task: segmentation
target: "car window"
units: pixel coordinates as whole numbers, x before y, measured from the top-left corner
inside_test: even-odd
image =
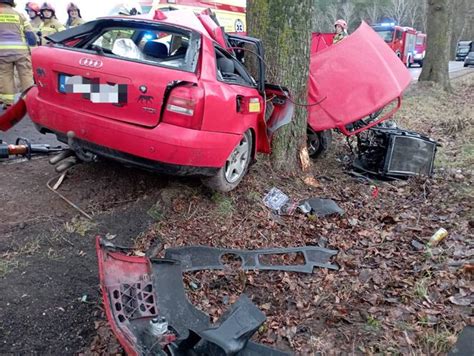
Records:
[[[241,63],[237,59],[232,56],[226,51],[220,48],[215,47],[216,60],[217,72],[217,80],[225,82],[232,84],[236,84],[248,86],[256,87],[256,82]]]
[[[195,71],[196,66],[199,53],[200,39],[199,34],[187,30],[179,31],[161,30],[156,28],[146,27],[140,28],[122,27],[120,28],[114,27],[104,29],[93,37],[83,45],[83,48],[93,50],[98,53],[119,58],[119,59],[130,60],[191,71]]]
[[[403,32],[398,30],[396,32],[396,38],[397,40],[401,40],[403,36]]]

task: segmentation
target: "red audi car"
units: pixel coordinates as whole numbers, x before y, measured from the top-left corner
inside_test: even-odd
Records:
[[[286,88],[266,83],[262,44],[258,39],[225,34],[208,13],[196,13],[178,10],[137,17],[111,17],[98,19],[49,37],[50,44],[34,49],[32,57],[36,85],[6,114],[15,120],[25,106],[33,122],[42,133],[52,133],[69,145],[81,161],[92,161],[99,157],[111,158],[128,164],[167,174],[201,176],[204,184],[216,190],[229,191],[237,186],[257,152],[270,153],[272,133],[290,121],[295,107]],[[367,123],[363,120],[398,97],[409,82],[409,74],[385,44],[367,25],[363,24],[360,29],[339,44],[331,47],[330,36],[313,36],[308,101],[320,104],[309,108],[309,154],[316,154],[320,148],[320,132],[336,128],[348,135],[357,133],[383,120],[385,116]],[[246,68],[245,49],[258,54],[253,66]],[[333,61],[344,61],[343,66],[331,66]],[[0,126],[9,119],[4,116],[0,120]]]

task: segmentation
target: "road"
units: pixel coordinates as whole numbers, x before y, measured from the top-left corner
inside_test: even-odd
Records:
[[[462,71],[467,70],[465,71],[473,70],[471,66],[471,68],[464,68],[463,65],[464,61],[450,61],[449,63],[449,67],[450,77],[455,77],[460,73],[456,73]],[[412,80],[414,81],[418,80],[419,77],[421,73],[422,68],[415,65],[415,67],[411,68],[409,68],[409,70],[412,75]]]
[[[60,143],[56,140],[54,135],[49,134],[45,135],[39,133],[34,127],[30,119],[26,117],[12,129],[5,133],[0,133],[0,139],[13,144],[17,137],[25,137],[31,140],[32,143],[38,143],[49,144],[53,146],[60,145]],[[464,69],[462,60],[457,62],[453,61],[452,60],[449,64],[450,77],[454,77],[458,75],[463,71],[474,71],[473,67]],[[413,82],[417,80],[421,72],[421,68],[419,67],[409,68],[413,78]]]

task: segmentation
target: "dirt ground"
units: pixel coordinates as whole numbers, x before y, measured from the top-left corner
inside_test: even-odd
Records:
[[[473,295],[472,274],[465,267],[473,258],[474,113],[474,78],[473,74],[453,80],[454,92],[447,96],[432,85],[415,85],[409,90],[403,108],[395,120],[402,126],[428,134],[442,144],[437,155],[436,172],[433,178],[390,182],[358,180],[347,174],[350,151],[339,136],[331,153],[315,162],[310,184],[297,176],[282,176],[274,173],[262,156],[238,188],[229,194],[211,193],[194,178],[162,177],[109,162],[79,165],[70,170],[58,191],[94,217],[90,223],[45,186],[57,176],[45,157],[27,162],[12,161],[1,163],[0,219],[0,353],[77,354],[114,354],[123,352],[106,324],[99,292],[94,240],[96,235],[108,236],[112,242],[145,251],[161,242],[163,247],[197,244],[237,248],[282,247],[323,244],[340,252],[335,260],[341,267],[339,271],[317,269],[313,275],[278,272],[199,272],[185,274],[188,297],[216,320],[241,293],[246,293],[268,317],[255,339],[268,345],[302,354],[366,353],[445,354],[464,326],[474,322],[472,315]],[[346,211],[345,215],[325,218],[309,218],[301,214],[285,217],[274,217],[262,203],[262,198],[271,187],[278,187],[296,201],[308,197],[332,198]],[[440,226],[448,230],[449,237],[434,249],[425,247],[429,238]],[[378,196],[374,197],[372,184],[378,187]]]

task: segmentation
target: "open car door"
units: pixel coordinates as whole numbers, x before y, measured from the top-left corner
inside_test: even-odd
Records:
[[[310,66],[310,74],[308,84],[308,103],[319,103],[308,108],[308,124],[315,131],[321,131],[329,129],[338,129],[346,135],[353,135],[365,130],[391,117],[400,107],[402,93],[411,81],[411,76],[408,70],[390,48],[370,26],[363,22],[361,26],[352,34],[336,44],[332,45],[332,34],[313,33]],[[396,104],[390,111],[377,117],[374,113],[378,113],[392,103]]]
[[[261,40],[255,38],[244,36],[226,34],[226,41],[229,44],[227,50],[243,63],[249,73],[255,80],[257,85],[257,89],[262,97],[265,106],[264,110],[264,114],[258,124],[258,144],[257,151],[267,153],[271,152],[271,138],[276,131],[283,126],[291,122],[294,111],[294,105],[290,98],[290,94],[287,89],[278,85],[267,84],[265,80],[264,50]]]

